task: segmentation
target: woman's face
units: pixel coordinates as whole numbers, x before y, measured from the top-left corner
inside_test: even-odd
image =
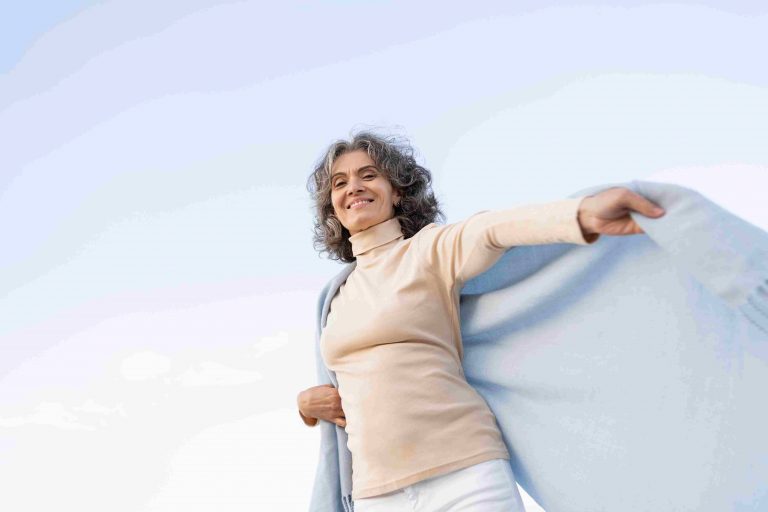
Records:
[[[353,235],[363,230],[392,218],[394,214],[393,203],[400,201],[400,195],[394,190],[386,176],[379,171],[374,162],[365,150],[360,149],[340,155],[335,161],[331,173],[331,199],[336,216],[345,228]]]

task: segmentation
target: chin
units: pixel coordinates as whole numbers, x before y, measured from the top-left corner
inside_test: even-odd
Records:
[[[369,216],[365,215],[361,215],[354,218],[355,219],[351,219],[351,225],[358,228],[362,226],[368,226],[373,224],[372,220]]]

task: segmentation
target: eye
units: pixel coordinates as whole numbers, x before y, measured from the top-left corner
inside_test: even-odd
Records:
[[[338,186],[343,185],[345,182],[341,180],[340,180],[335,183],[335,187],[338,188]]]
[[[366,179],[368,179],[368,178],[372,179],[376,177],[376,175],[374,174],[369,174],[363,177]]]

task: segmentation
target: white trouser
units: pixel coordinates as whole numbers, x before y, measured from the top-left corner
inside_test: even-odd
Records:
[[[493,459],[458,470],[420,481],[390,493],[368,498],[360,498],[354,501],[354,512],[526,512],[516,484],[516,480],[507,459]]]

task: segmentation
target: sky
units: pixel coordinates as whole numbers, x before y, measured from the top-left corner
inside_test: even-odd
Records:
[[[692,1],[670,2],[475,2],[459,5],[431,2],[284,2],[226,1],[70,0],[2,4],[0,11],[0,425],[0,509],[20,511],[53,508],[129,511],[267,510],[280,500],[290,510],[307,510],[318,453],[319,432],[303,425],[294,406],[298,392],[315,384],[313,315],[318,292],[341,265],[318,256],[311,244],[312,209],[305,182],[325,146],[357,129],[375,128],[406,136],[417,150],[417,160],[433,173],[434,189],[451,223],[477,211],[559,199],[594,185],[642,180],[663,181],[691,187],[766,230],[768,213],[762,196],[768,185],[768,72],[759,59],[768,44],[768,7],[759,2]],[[542,510],[525,495],[528,511]]]

